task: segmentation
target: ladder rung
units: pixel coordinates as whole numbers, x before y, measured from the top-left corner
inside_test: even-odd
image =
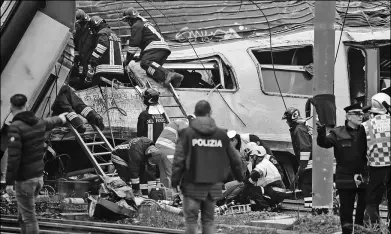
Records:
[[[172,95],[162,95],[160,96],[159,97],[159,98],[164,97],[162,98],[175,97]]]
[[[111,176],[118,175],[118,173],[109,173],[111,174],[106,174],[106,176]]]
[[[102,141],[103,142],[96,142],[88,143],[84,143],[88,146],[93,145],[100,145],[106,143]]]
[[[110,152],[103,152],[99,153],[94,153],[91,155],[96,156],[105,155],[109,155],[112,153]]]
[[[163,104],[163,107],[180,107],[180,105],[170,105],[164,106]]]
[[[177,118],[175,119],[182,118],[187,118],[185,116],[179,117],[170,117],[169,115],[170,120],[172,118]]]
[[[102,163],[98,165],[103,166],[113,165],[110,161],[109,163]]]
[[[98,132],[94,131],[89,132],[79,133],[81,135],[85,135],[98,134]]]

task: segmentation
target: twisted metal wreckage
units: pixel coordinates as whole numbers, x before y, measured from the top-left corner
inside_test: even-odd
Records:
[[[125,52],[127,39],[130,35],[130,27],[120,20],[123,9],[132,6],[138,9],[142,16],[154,23],[173,50],[164,67],[186,74],[197,72],[211,87],[191,87],[185,85],[175,89],[164,87],[149,78],[137,63],[131,63],[127,69],[133,82],[121,87],[114,83],[102,93],[95,87],[75,92],[81,99],[104,117],[105,125],[110,127],[101,132],[94,127],[89,127],[90,136],[81,136],[70,128],[61,128],[52,132],[48,138],[57,154],[56,160],[48,161],[46,169],[52,179],[64,177],[73,183],[62,183],[72,186],[79,181],[99,181],[101,167],[107,169],[111,147],[135,135],[138,115],[144,108],[140,95],[145,87],[155,87],[161,94],[160,103],[164,108],[167,119],[181,118],[191,111],[198,100],[206,99],[211,102],[217,124],[224,128],[256,134],[269,145],[284,170],[284,183],[288,186],[293,182],[295,162],[288,132],[284,122],[279,120],[287,105],[298,107],[303,114],[306,100],[313,96],[313,88],[314,1],[291,1],[287,2],[255,1],[88,1],[64,2],[46,2],[45,6],[31,2],[10,1],[2,3],[6,13],[1,17],[2,66],[1,109],[2,135],[4,133],[4,123],[12,118],[8,113],[8,99],[14,92],[23,92],[27,95],[31,109],[41,116],[50,116],[50,108],[61,86],[69,75],[73,59],[73,42],[71,33],[74,22],[75,8],[81,9],[91,16],[100,15],[121,39]],[[337,105],[337,124],[343,123],[344,115],[341,107],[349,105],[359,99],[366,104],[371,96],[382,88],[390,86],[390,3],[386,1],[369,2],[359,1],[338,1],[336,11],[336,54],[334,91]],[[124,185],[114,181],[115,186],[106,181],[100,193],[116,194],[117,198],[129,198]],[[111,138],[112,143],[105,140],[104,147],[97,145],[106,137]],[[131,210],[137,208],[132,201],[126,207]],[[115,187],[124,188],[125,192],[118,192]],[[11,31],[17,23],[23,26]],[[33,48],[26,43],[38,45]],[[68,160],[60,155],[69,155]],[[27,16],[18,18],[22,13]]]

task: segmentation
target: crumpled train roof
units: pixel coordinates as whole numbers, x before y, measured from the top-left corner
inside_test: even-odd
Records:
[[[91,16],[100,15],[120,37],[130,36],[130,26],[121,21],[123,10],[128,7],[135,7],[141,14],[145,18],[156,24],[166,40],[172,44],[188,42],[189,37],[193,42],[205,42],[242,37],[267,36],[269,32],[268,20],[272,34],[281,34],[314,26],[315,1],[254,1],[255,5],[250,1],[161,1],[157,2],[143,1],[77,1],[77,7],[83,10]],[[337,1],[335,14],[337,27],[345,23],[344,30],[349,30],[349,27],[390,27],[390,3],[386,1],[351,1],[347,12],[348,1]],[[261,12],[257,7],[261,8],[266,17]]]

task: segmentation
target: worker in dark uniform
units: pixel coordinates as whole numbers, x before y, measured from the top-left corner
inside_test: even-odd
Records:
[[[132,186],[133,192],[136,197],[142,194],[147,195],[149,190],[153,187],[156,186],[157,180],[155,176],[156,172],[156,162],[161,156],[161,152],[157,149],[152,141],[144,136],[139,138],[134,138],[123,143],[115,147],[111,155],[111,160],[118,172],[118,175],[127,183]]]
[[[105,126],[104,127],[103,119],[92,107],[88,106],[74,93],[76,91],[68,85],[63,85],[61,88],[51,109],[53,111],[52,115],[55,116],[65,112],[69,112],[66,116],[74,128],[80,133],[85,133],[86,129],[83,125],[83,121],[78,114],[84,117],[88,122],[88,123],[96,125],[99,129],[103,130]]]
[[[312,208],[312,142],[312,131],[306,123],[306,121],[301,118],[299,110],[290,106],[285,112],[282,118],[283,120],[285,119],[290,128],[290,133],[293,147],[296,158],[299,165],[296,174],[295,183],[298,182],[299,187],[302,191],[304,198],[305,203],[305,207]]]
[[[144,18],[140,16],[139,12],[134,8],[130,7],[123,12],[123,20],[129,24],[131,28],[131,36],[129,40],[129,47],[125,63],[126,67],[132,59],[133,60],[135,54],[139,48],[141,49],[140,58],[140,66],[146,71],[147,75],[151,77],[158,82],[163,82],[167,86],[171,83],[175,87],[179,87],[183,79],[183,75],[168,70],[162,67],[168,57],[171,53],[169,46],[162,36],[154,27],[151,23]]]
[[[379,206],[383,198],[383,194],[386,194],[388,202],[388,210],[390,213],[391,207],[391,163],[390,120],[391,118],[386,107],[390,105],[390,97],[385,93],[378,93],[371,98],[370,119],[363,123],[365,129],[367,142],[367,154],[369,174],[369,182],[366,201],[367,202],[366,209],[366,218],[372,225],[380,222]]]
[[[183,207],[186,223],[186,233],[197,233],[198,225],[198,215],[201,208],[202,233],[214,233],[214,212],[216,201],[222,197],[222,182],[226,177],[230,167],[234,173],[236,179],[241,182],[244,178],[242,173],[240,157],[231,145],[225,131],[217,127],[214,120],[210,117],[211,113],[211,109],[210,104],[206,101],[202,100],[197,103],[195,107],[195,112],[196,118],[190,122],[190,127],[186,128],[179,132],[179,140],[176,146],[172,171],[172,187],[175,188],[180,185],[184,198],[183,203]]]
[[[164,110],[161,105],[158,104],[159,96],[159,92],[154,89],[149,88],[143,92],[143,103],[147,106],[146,110],[142,111],[138,117],[137,128],[137,137],[147,137],[155,142],[157,140],[164,128],[164,124],[168,122],[167,121],[163,114]]]
[[[86,86],[84,84],[88,69],[88,63],[96,44],[96,38],[91,29],[90,28],[90,17],[83,10],[79,9],[76,12],[76,18],[74,38],[75,51],[74,64],[74,68],[76,68],[78,72],[78,76],[79,80],[74,84],[70,84],[77,89],[82,89]]]
[[[352,233],[353,213],[356,196],[358,196],[355,219],[354,224],[363,225],[365,205],[365,178],[367,178],[365,170],[367,161],[366,156],[366,139],[365,130],[362,124],[363,113],[359,102],[345,108],[346,114],[346,118],[345,125],[334,128],[326,136],[326,130],[325,125],[318,124],[318,133],[317,142],[320,147],[327,148],[334,147],[334,154],[336,161],[336,168],[335,183],[338,190],[340,201],[340,220],[343,234]]]
[[[105,20],[98,16],[93,16],[90,21],[90,25],[91,29],[97,37],[97,41],[96,46],[93,51],[91,57],[88,68],[89,77],[93,76],[92,81],[92,85],[98,85],[103,84],[100,78],[103,77],[111,81],[114,79],[116,79],[121,82],[125,82],[124,76],[124,72],[122,59],[121,44],[120,38],[112,31],[108,25]]]

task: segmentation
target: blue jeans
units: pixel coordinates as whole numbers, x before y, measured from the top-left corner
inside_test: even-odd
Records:
[[[16,197],[18,210],[18,217],[21,228],[21,233],[23,234],[27,233],[32,234],[39,234],[39,228],[38,223],[35,212],[35,199],[41,189],[43,185],[43,177],[37,177],[35,178],[29,179],[25,181],[16,181],[15,186]]]
[[[198,216],[200,208],[201,212],[202,234],[214,234],[214,212],[216,201],[209,198],[209,195],[205,201],[194,199],[190,197],[185,196],[183,202],[183,206],[186,223],[186,229],[185,234],[198,234]]]

